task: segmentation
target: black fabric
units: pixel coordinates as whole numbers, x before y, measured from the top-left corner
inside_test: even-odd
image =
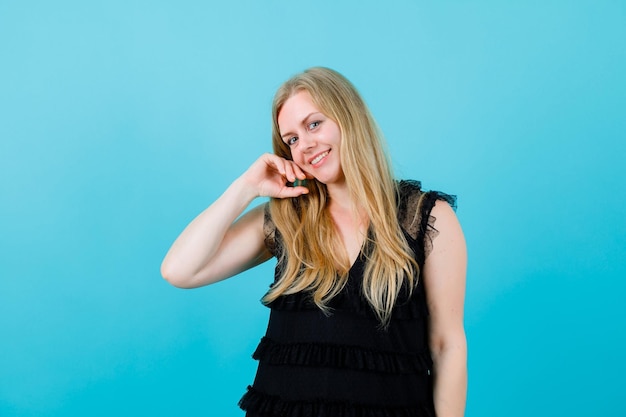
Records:
[[[432,361],[428,346],[428,312],[424,287],[420,278],[409,298],[409,291],[404,291],[394,309],[389,326],[383,329],[371,308],[362,295],[361,286],[366,258],[361,254],[350,269],[348,281],[342,292],[330,301],[331,315],[324,314],[304,292],[280,297],[269,305],[271,311],[267,331],[253,355],[259,364],[255,380],[239,403],[249,417],[429,417],[435,415],[432,399]],[[398,186],[398,218],[406,238],[415,254],[416,260],[421,269],[437,233],[431,211],[437,200],[443,200],[455,207],[455,197],[437,192],[422,192],[420,183],[415,181],[399,181]],[[282,240],[266,210],[264,230],[268,249],[277,257],[282,253]],[[279,278],[281,269],[277,264],[275,279]]]

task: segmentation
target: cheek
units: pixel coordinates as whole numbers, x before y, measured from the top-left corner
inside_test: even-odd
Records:
[[[342,139],[342,135],[341,130],[337,127],[335,134],[336,140],[339,143],[341,143]]]
[[[294,150],[290,152],[291,158],[291,160],[295,162],[298,166],[302,166],[301,165],[304,160],[304,158],[303,156],[299,151],[295,150]]]

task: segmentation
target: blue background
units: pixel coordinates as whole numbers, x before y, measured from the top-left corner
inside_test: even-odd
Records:
[[[171,242],[189,221],[220,194],[260,153],[270,150],[270,103],[276,87],[292,74],[312,65],[327,65],[347,75],[362,92],[388,139],[398,177],[421,179],[425,187],[457,194],[470,256],[466,310],[470,378],[467,416],[624,416],[623,377],[626,373],[625,351],[626,201],[626,4],[622,1],[395,1],[322,1],[305,3],[285,1],[20,1],[0,0],[0,416],[243,416],[235,405],[254,375],[256,364],[250,356],[265,329],[268,311],[258,303],[271,279],[273,262],[211,287],[191,291],[177,290],[160,278],[159,265]]]

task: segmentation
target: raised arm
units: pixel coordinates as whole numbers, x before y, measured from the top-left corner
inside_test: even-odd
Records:
[[[427,258],[424,266],[423,275],[430,315],[430,344],[434,367],[434,402],[437,417],[460,417],[464,415],[467,386],[467,347],[463,321],[467,257],[464,237],[458,221],[451,207],[446,202],[438,201],[432,211],[432,215],[436,218],[435,227],[439,233],[433,240],[433,250]]]
[[[193,288],[213,283],[222,280],[266,261],[271,256],[264,246],[263,223],[263,206],[256,207],[237,219],[245,209],[256,197],[265,196],[280,198],[293,198],[309,192],[306,187],[286,187],[286,182],[306,178],[301,169],[292,162],[271,154],[264,154],[252,164],[246,172],[232,183],[220,197],[189,224],[175,241],[162,262],[161,273],[166,280],[177,287],[186,288]]]

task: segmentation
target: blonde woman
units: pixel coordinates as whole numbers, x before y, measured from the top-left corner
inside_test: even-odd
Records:
[[[466,343],[463,323],[466,259],[464,236],[453,210],[454,198],[439,192],[424,192],[417,181],[395,181],[375,121],[354,86],[340,74],[327,68],[312,68],[288,80],[277,92],[273,104],[273,154],[262,155],[209,207],[188,225],[171,247],[162,264],[162,275],[176,287],[193,288],[216,282],[277,257],[275,279],[263,301],[271,310],[267,331],[253,355],[259,362],[256,378],[239,403],[249,417],[322,417],[463,416],[467,386]],[[270,197],[269,203],[260,205],[241,215],[256,197]]]

